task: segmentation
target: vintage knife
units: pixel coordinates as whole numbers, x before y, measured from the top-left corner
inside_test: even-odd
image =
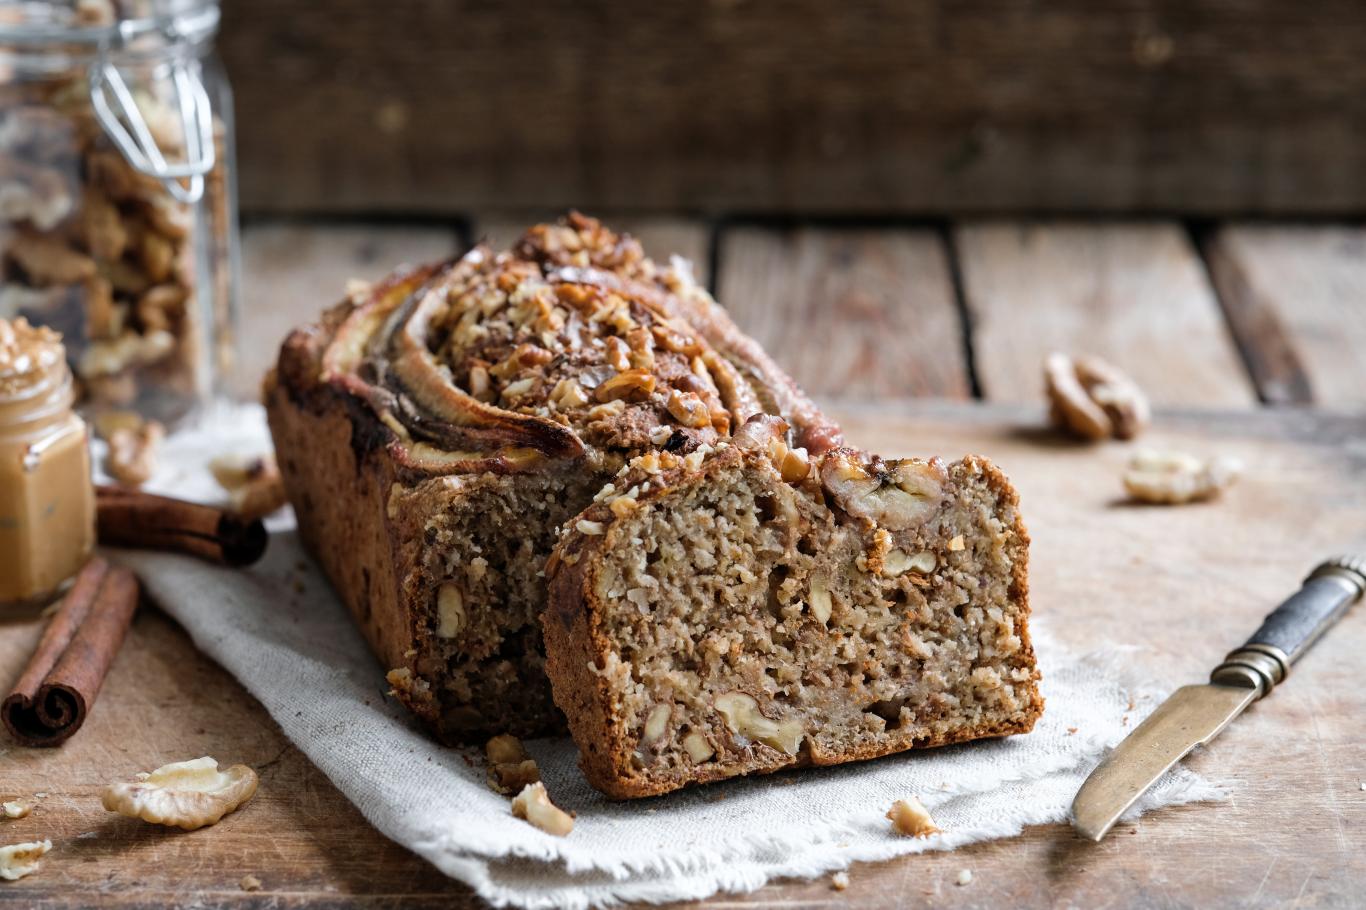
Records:
[[[1287,676],[1291,665],[1366,592],[1366,557],[1341,555],[1316,566],[1299,591],[1277,607],[1245,645],[1230,653],[1211,675],[1209,684],[1180,687],[1104,759],[1083,784],[1072,805],[1073,825],[1082,835],[1099,842],[1124,812],[1164,773],[1196,747],[1213,739],[1250,704],[1266,695]]]

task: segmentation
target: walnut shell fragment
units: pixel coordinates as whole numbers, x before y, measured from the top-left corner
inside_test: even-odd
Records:
[[[102,794],[103,807],[107,810],[148,822],[192,830],[216,823],[248,801],[256,792],[258,781],[256,773],[245,765],[234,765],[220,772],[216,759],[205,757],[166,765],[148,774],[139,774],[137,781],[113,783]]]
[[[1074,358],[1060,353],[1052,353],[1045,360],[1044,371],[1051,418],[1054,424],[1080,437],[1092,440],[1109,438],[1132,439],[1149,423],[1151,412],[1147,398],[1135,383],[1119,369],[1099,358],[1084,356]]]
[[[37,872],[40,866],[41,857],[52,849],[51,840],[21,843],[0,847],[0,879],[14,881]]]

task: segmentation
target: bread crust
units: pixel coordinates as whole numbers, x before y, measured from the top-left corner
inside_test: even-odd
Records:
[[[262,391],[280,469],[296,513],[301,542],[323,568],[384,669],[406,669],[415,676],[413,611],[410,587],[404,583],[414,563],[413,542],[389,519],[388,498],[399,474],[384,443],[386,431],[371,414],[331,386],[318,381],[322,352],[329,338],[327,318],[322,325],[295,330],[284,341],[278,367],[267,375]],[[436,703],[418,687],[395,685],[394,695],[424,721],[437,722]],[[349,311],[345,305],[330,315]]]
[[[395,695],[449,743],[505,730],[527,736],[564,729],[549,700],[550,689],[570,724],[590,783],[621,799],[666,791],[679,783],[643,778],[632,765],[632,746],[602,671],[613,652],[593,590],[603,550],[616,545],[614,514],[605,500],[570,520],[558,547],[537,543],[536,560],[549,551],[541,640],[524,637],[465,642],[437,632],[438,589],[481,549],[453,550],[433,535],[457,506],[476,513],[492,501],[476,498],[531,479],[577,478],[580,487],[610,476],[632,453],[665,454],[679,463],[641,501],[650,502],[757,455],[771,439],[804,446],[809,455],[845,451],[839,430],[678,266],[660,273],[631,243],[573,215],[564,225],[533,228],[511,259],[477,248],[460,260],[404,271],[326,312],[318,324],[291,332],[262,391],[280,465],[304,544],[320,563],[388,674]],[[617,346],[630,361],[603,373],[586,347],[561,347],[548,358],[531,343],[511,349],[513,339],[472,331],[443,308],[448,288],[481,288],[471,277],[491,280],[512,308],[550,288],[539,319],[553,309],[587,325],[633,315],[595,350]],[[795,757],[769,751],[742,772],[722,761],[697,770],[686,784],[804,765],[830,764],[980,737],[1028,731],[1042,706],[1035,685],[1028,715],[1014,721],[831,755],[810,745]],[[496,709],[480,718],[465,694],[447,692],[467,643],[485,656],[466,662],[478,672],[500,673],[513,664],[521,688],[541,690],[520,713],[525,726],[490,728],[508,715]],[[668,392],[626,399],[601,394],[565,409],[558,405],[567,366]],[[1026,536],[1009,482],[989,462],[966,458],[1011,510],[1020,551],[1012,566],[1012,598],[1027,616]],[[493,391],[476,395],[475,376],[505,369]],[[525,375],[533,379],[524,397],[508,399]],[[583,522],[602,524],[605,535],[582,533]],[[1019,631],[1032,666],[1027,623]],[[475,296],[472,308],[488,311],[488,297]],[[528,579],[539,564],[515,563]],[[692,401],[676,411],[675,392]],[[704,407],[700,424],[688,408]]]

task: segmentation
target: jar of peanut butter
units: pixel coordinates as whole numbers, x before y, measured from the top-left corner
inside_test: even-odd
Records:
[[[47,602],[60,593],[89,557],[95,538],[95,494],[91,478],[87,427],[73,411],[74,393],[72,377],[59,334],[46,327],[33,327],[23,318],[10,322],[0,318],[0,604],[7,607]]]

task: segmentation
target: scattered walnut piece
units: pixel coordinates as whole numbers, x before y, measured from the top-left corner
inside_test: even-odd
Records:
[[[950,540],[948,544],[948,550],[952,552],[959,552],[965,550],[965,539],[963,535],[957,535]]]
[[[108,455],[106,459],[106,470],[121,486],[138,487],[147,482],[155,472],[157,465],[157,454],[165,433],[163,425],[156,421],[145,421],[135,429],[124,427],[112,432],[108,440]]]
[[[221,772],[215,759],[206,756],[194,760],[168,764],[148,774],[140,774],[135,781],[114,783],[105,789],[101,800],[105,809],[152,823],[192,830],[216,823],[249,800],[256,792],[258,781],[256,773],[244,765],[234,765]]]
[[[209,466],[216,480],[228,492],[231,510],[248,519],[257,519],[273,513],[285,505],[287,500],[282,479],[273,455],[250,456],[236,455],[222,455],[211,460]]]
[[[838,891],[843,891],[847,889],[850,883],[850,879],[848,873],[844,871],[840,871],[832,874],[830,882],[832,889]]]
[[[1053,353],[1046,358],[1044,368],[1046,390],[1050,404],[1050,415],[1054,424],[1080,437],[1093,440],[1108,438],[1132,439],[1149,423],[1151,411],[1146,397],[1134,382],[1117,368],[1098,358],[1085,356],[1073,358],[1061,353]]]
[[[1182,452],[1143,450],[1135,454],[1123,476],[1123,483],[1130,496],[1137,501],[1158,504],[1181,504],[1213,498],[1233,484],[1241,472],[1241,464],[1236,459],[1221,456],[1206,460]]]
[[[520,740],[510,734],[501,734],[489,740],[485,747],[488,764],[488,784],[494,791],[504,795],[517,794],[529,785],[540,781],[539,769],[535,761],[530,758]]]
[[[39,871],[41,857],[52,849],[51,841],[45,839],[41,841],[21,843],[0,847],[0,879],[14,881]]]
[[[928,811],[917,798],[912,797],[907,800],[897,800],[885,815],[892,823],[893,830],[902,836],[926,837],[940,832]]]
[[[523,761],[529,757],[520,739],[509,734],[500,734],[490,739],[486,745],[486,756],[489,762],[496,764]]]
[[[0,809],[3,809],[3,814],[10,819],[18,819],[26,817],[31,814],[34,807],[34,802],[26,800],[15,800],[0,803]]]
[[[262,884],[258,877],[248,874],[241,878],[239,882],[239,887],[242,891],[249,892],[253,892],[261,890]]]
[[[512,811],[514,816],[526,820],[534,826],[550,834],[563,837],[572,831],[574,822],[573,817],[551,803],[543,783],[538,782],[526,785],[512,801]]]

